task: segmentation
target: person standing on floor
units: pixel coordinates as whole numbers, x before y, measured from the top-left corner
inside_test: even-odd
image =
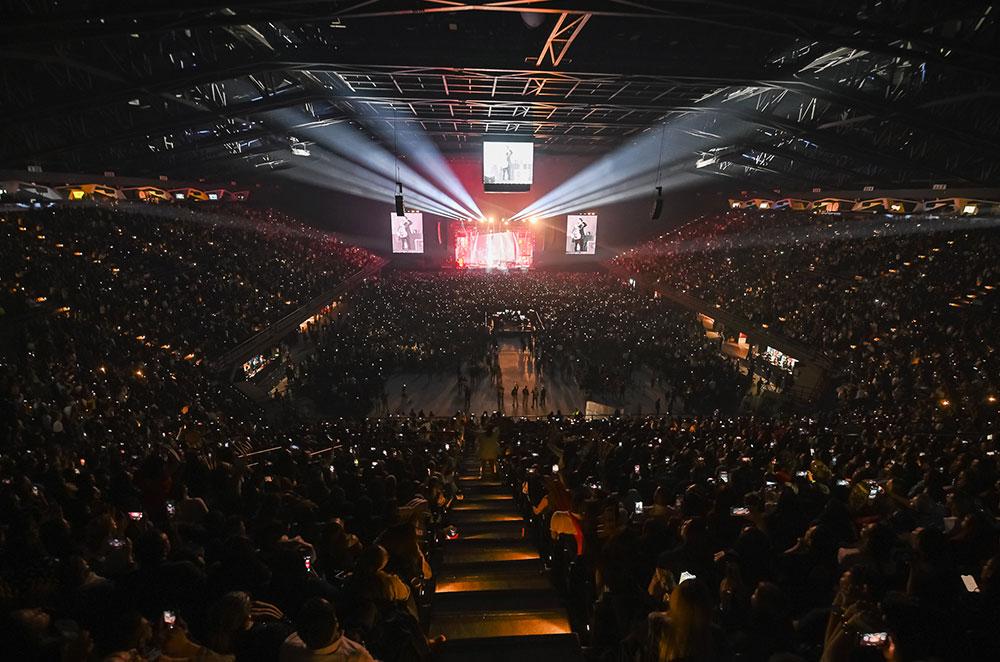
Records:
[[[478,453],[481,464],[480,475],[481,478],[488,474],[496,474],[497,468],[497,460],[499,452],[499,428],[493,425],[489,425],[483,433],[481,433],[478,439]]]

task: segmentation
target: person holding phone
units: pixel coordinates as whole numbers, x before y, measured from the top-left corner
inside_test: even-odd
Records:
[[[821,662],[835,662],[851,660],[854,652],[860,647],[884,646],[888,644],[887,638],[876,636],[865,636],[885,632],[885,627],[876,602],[877,598],[874,573],[864,566],[858,565],[843,573],[828,620]]]

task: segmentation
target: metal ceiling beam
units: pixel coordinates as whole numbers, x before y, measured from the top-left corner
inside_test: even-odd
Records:
[[[718,112],[760,126],[781,130],[790,137],[804,138],[828,151],[848,155],[861,161],[880,163],[910,171],[923,171],[929,174],[935,174],[976,185],[983,184],[962,173],[958,173],[940,165],[924,163],[915,163],[904,155],[884,152],[840,134],[819,130],[800,122],[763,113],[749,111],[723,105],[712,108],[704,108],[701,112],[709,111]]]
[[[77,40],[133,33],[173,31],[196,27],[218,27],[271,22],[289,23],[463,12],[524,12],[685,21],[785,38],[790,35],[939,63],[992,75],[1000,58],[995,52],[971,47],[965,42],[902,26],[850,18],[843,12],[825,14],[794,4],[765,4],[741,1],[705,0],[694,6],[689,0],[662,0],[655,5],[629,0],[504,0],[472,3],[447,0],[346,0],[342,2],[314,2],[294,0],[289,2],[252,2],[236,4],[178,2],[152,7],[142,6],[124,11],[95,12],[42,16],[8,16],[0,32],[7,43],[41,43],[47,40]],[[893,43],[924,45],[923,50]]]
[[[850,167],[828,162],[824,160],[802,154],[798,151],[777,146],[772,144],[760,143],[755,143],[748,146],[748,149],[764,152],[774,155],[789,161],[805,163],[832,173],[834,172],[852,176],[863,180],[867,175],[860,171]]]
[[[541,66],[548,55],[552,67],[558,67],[583,28],[591,18],[591,14],[581,14],[569,19],[569,14],[563,12],[559,17],[537,59],[536,66]],[[556,50],[557,46],[559,50],[557,54]]]
[[[853,110],[859,110],[869,114],[863,117],[867,119],[894,121],[931,134],[984,157],[995,159],[1000,158],[1000,141],[996,137],[979,134],[965,127],[952,124],[948,121],[919,111],[920,106],[910,107],[902,100],[887,102],[819,78],[811,78],[798,80],[798,85],[792,84],[799,94],[810,95]],[[934,104],[947,103],[947,99],[935,99]]]
[[[477,108],[514,109],[523,112],[527,109],[548,113],[552,111],[600,113],[604,112],[645,113],[661,114],[673,111],[691,111],[698,107],[692,100],[659,104],[584,102],[577,103],[556,101],[500,100],[482,97],[449,98],[433,94],[396,96],[371,96],[367,95],[330,93],[326,98],[332,102],[340,102],[347,101],[368,104],[412,104],[418,106],[447,107],[454,111]],[[572,122],[572,118],[562,117],[553,120],[554,124],[561,121]]]
[[[705,85],[718,86],[754,84],[775,85],[791,83],[792,79],[767,80],[763,72],[739,74],[701,74],[690,70],[654,73],[651,67],[648,73],[631,72],[627,74],[595,71],[551,72],[529,69],[507,68],[455,67],[409,64],[403,65],[365,63],[360,55],[356,61],[338,56],[337,60],[319,58],[279,59],[268,58],[257,61],[221,62],[214,66],[188,70],[175,75],[140,81],[129,81],[109,89],[97,90],[74,98],[54,97],[43,102],[7,109],[5,123],[34,122],[96,106],[125,102],[138,97],[158,95],[209,83],[269,72],[290,71],[367,72],[398,75],[415,75],[426,71],[428,74],[466,76],[492,81],[500,77],[520,77],[526,79],[572,81],[636,81],[640,83],[669,85],[682,87]],[[459,87],[455,94],[462,94]]]
[[[62,152],[88,149],[145,137],[160,137],[188,128],[203,126],[213,126],[228,119],[241,116],[251,116],[255,114],[302,104],[319,99],[318,95],[312,92],[304,92],[292,95],[276,95],[259,100],[190,114],[164,122],[138,126],[125,132],[114,126],[106,127],[105,131],[76,142],[60,144],[21,154],[0,157],[1,162],[19,162],[26,159],[42,157]]]
[[[727,161],[736,166],[755,170],[772,174],[786,180],[790,180],[800,182],[807,184],[812,184],[814,180],[797,173],[777,167],[771,164],[763,165],[757,163],[745,154],[738,154],[724,159],[720,159],[720,162]]]

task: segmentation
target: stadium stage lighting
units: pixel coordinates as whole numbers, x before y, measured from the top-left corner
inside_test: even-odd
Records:
[[[404,216],[404,205],[403,198],[402,185],[400,182],[396,182],[398,189],[398,191],[395,196],[395,208],[397,216]]]

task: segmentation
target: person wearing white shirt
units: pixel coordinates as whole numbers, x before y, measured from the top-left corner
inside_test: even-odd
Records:
[[[324,598],[314,598],[307,601],[302,607],[298,616],[295,620],[297,629],[282,644],[279,657],[280,662],[376,662],[365,647],[343,635],[338,622],[334,606]]]

